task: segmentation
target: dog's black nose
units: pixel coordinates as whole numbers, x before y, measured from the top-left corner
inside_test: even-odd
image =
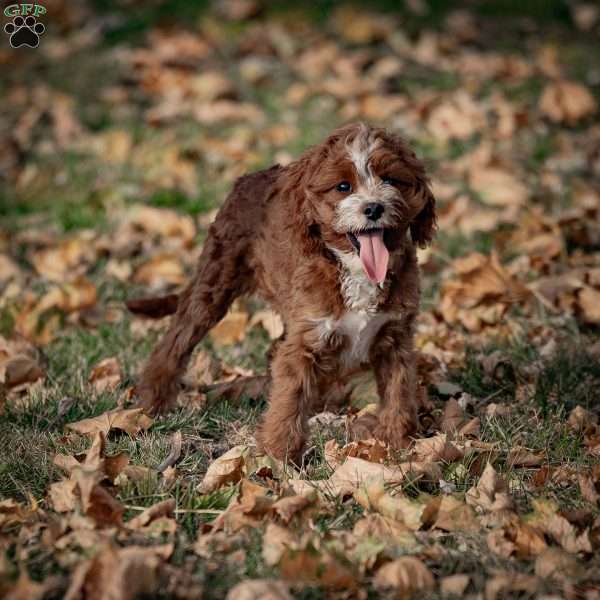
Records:
[[[372,202],[365,205],[364,214],[369,220],[376,221],[380,218],[384,211],[384,206],[379,203]]]

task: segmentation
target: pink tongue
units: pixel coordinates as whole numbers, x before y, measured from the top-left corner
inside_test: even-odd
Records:
[[[385,279],[389,258],[389,253],[383,241],[383,230],[375,230],[375,231],[359,234],[356,236],[360,244],[360,259],[364,269],[369,279],[375,283],[380,283]]]

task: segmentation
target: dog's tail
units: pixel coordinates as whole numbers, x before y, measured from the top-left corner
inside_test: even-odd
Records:
[[[159,319],[174,314],[177,310],[179,302],[179,295],[175,294],[170,294],[165,296],[142,298],[136,298],[126,301],[126,305],[130,312],[136,315],[154,319]]]

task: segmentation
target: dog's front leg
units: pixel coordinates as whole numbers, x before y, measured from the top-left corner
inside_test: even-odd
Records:
[[[318,393],[315,369],[315,363],[311,358],[311,354],[302,342],[301,336],[290,335],[278,345],[271,366],[272,382],[268,408],[258,429],[256,437],[259,449],[280,460],[301,463],[302,452],[307,436],[307,419],[314,397]]]
[[[412,318],[388,323],[379,334],[371,353],[371,362],[375,375],[381,403],[378,414],[378,423],[375,428],[375,437],[390,444],[394,449],[406,448],[417,429],[416,367],[416,362],[412,337]]]

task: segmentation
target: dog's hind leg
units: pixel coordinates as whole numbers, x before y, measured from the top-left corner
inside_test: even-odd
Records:
[[[224,316],[235,298],[249,291],[252,275],[245,266],[246,249],[241,243],[238,247],[226,246],[218,232],[212,231],[206,241],[194,278],[180,296],[176,312],[165,335],[155,348],[139,379],[136,391],[140,401],[140,406],[150,412],[159,412],[169,408],[175,400],[179,389],[179,381],[187,366],[190,357],[195,347],[205,336]]]
[[[177,308],[168,330],[153,352],[139,379],[137,390],[140,406],[152,413],[167,409],[175,401],[179,387],[179,381],[186,368],[193,349],[203,338],[224,316],[235,298],[254,291],[255,279],[252,262],[253,241],[262,221],[269,186],[277,172],[277,167],[239,179],[210,229],[193,279],[177,300]]]

